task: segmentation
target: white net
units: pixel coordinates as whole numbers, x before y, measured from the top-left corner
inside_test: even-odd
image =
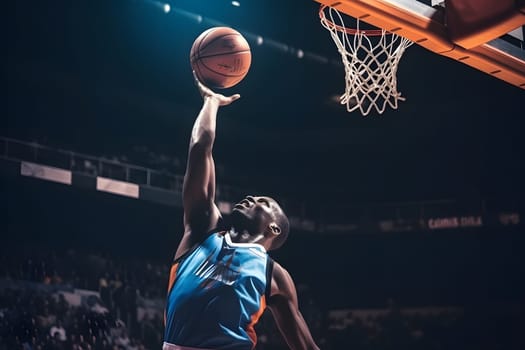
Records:
[[[347,29],[340,13],[335,8],[327,7],[321,9],[320,16],[322,25],[329,31],[341,55],[345,70],[345,92],[340,98],[340,103],[345,104],[348,112],[359,109],[362,115],[366,117],[374,108],[380,115],[384,112],[387,105],[394,109],[398,109],[398,100],[405,100],[397,90],[397,71],[399,62],[406,48],[412,45],[411,41],[398,35],[381,30],[368,31],[359,29],[359,19],[357,19],[357,26],[355,30]]]

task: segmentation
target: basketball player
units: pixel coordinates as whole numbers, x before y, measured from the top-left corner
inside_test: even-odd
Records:
[[[318,349],[298,308],[296,288],[288,272],[268,256],[267,251],[280,247],[286,239],[289,231],[289,222],[284,212],[273,198],[248,196],[235,205],[230,216],[224,220],[215,203],[215,171],[212,153],[216,128],[216,118],[219,107],[228,105],[239,98],[238,94],[228,97],[214,92],[195,79],[204,101],[202,108],[194,124],[190,141],[187,166],[183,187],[184,225],[185,232],[178,247],[170,273],[166,310],[165,332],[163,350],[199,350],[204,349],[223,350],[252,350],[256,343],[255,325],[266,307],[270,309],[281,333],[291,349]]]

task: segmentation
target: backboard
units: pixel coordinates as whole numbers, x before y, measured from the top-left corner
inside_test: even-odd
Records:
[[[376,27],[384,29],[389,32],[394,33],[438,54],[454,59],[525,90],[525,50],[524,46],[525,0],[447,0],[443,1],[429,0],[314,0],[319,3],[336,9],[340,12]]]

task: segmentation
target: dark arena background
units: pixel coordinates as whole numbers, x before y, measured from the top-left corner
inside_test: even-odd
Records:
[[[202,102],[193,80],[188,55],[194,39],[208,27],[224,25],[239,29],[247,38],[252,48],[252,66],[245,80],[224,94],[241,93],[241,100],[220,109],[214,154],[217,165],[218,205],[225,214],[248,193],[274,196],[289,214],[292,228],[288,243],[270,255],[288,269],[297,286],[300,308],[320,349],[477,349],[524,349],[525,243],[525,153],[524,90],[415,45],[408,49],[399,66],[398,87],[406,98],[397,109],[366,117],[348,112],[334,100],[344,91],[344,71],[336,48],[318,18],[319,4],[313,1],[151,1],[146,0],[58,1],[7,1],[2,12],[6,34],[3,73],[6,88],[0,135],[1,210],[0,273],[0,349],[161,349],[163,333],[163,312],[169,267],[182,232],[181,186],[191,128]],[[287,349],[269,313],[259,322],[257,350]]]

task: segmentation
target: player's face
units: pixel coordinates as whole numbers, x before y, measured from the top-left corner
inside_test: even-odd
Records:
[[[271,197],[257,196],[248,196],[233,206],[232,217],[241,217],[249,222],[251,227],[250,228],[260,232],[264,230],[268,224],[274,220],[274,210],[277,210],[278,206],[276,202]]]

